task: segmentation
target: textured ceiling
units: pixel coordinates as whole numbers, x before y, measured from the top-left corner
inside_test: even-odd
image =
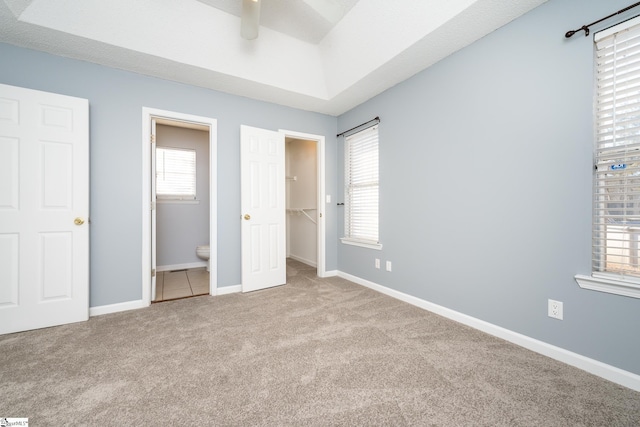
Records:
[[[239,37],[241,0],[0,0],[0,41],[51,53],[302,109],[335,115],[345,112],[536,7],[548,0],[321,0],[339,4],[345,15],[337,22],[329,22],[311,8],[320,0],[263,0],[259,39],[248,41]]]

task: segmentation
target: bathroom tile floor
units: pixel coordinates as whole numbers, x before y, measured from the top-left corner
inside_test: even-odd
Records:
[[[209,273],[203,268],[183,270],[159,272],[157,276],[156,285],[156,299],[152,302],[157,302],[188,297],[207,294],[209,293]]]

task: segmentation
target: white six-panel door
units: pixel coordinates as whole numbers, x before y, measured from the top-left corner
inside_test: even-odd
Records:
[[[285,201],[285,154],[284,135],[278,132],[245,126],[241,126],[241,197],[242,291],[246,292],[286,284],[286,249],[285,242],[286,234]]]
[[[88,100],[81,99],[0,84],[0,333],[8,333],[86,320],[89,312],[89,236],[88,217],[89,211]]]

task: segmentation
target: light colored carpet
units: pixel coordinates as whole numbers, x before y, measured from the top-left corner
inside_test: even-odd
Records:
[[[269,290],[216,297],[207,296],[154,304],[150,308],[96,317],[84,323],[0,336],[0,417],[28,417],[31,425],[113,425],[320,426],[407,425],[467,426],[640,426],[640,394],[589,374],[339,278],[320,279],[306,265],[290,261],[287,285]]]

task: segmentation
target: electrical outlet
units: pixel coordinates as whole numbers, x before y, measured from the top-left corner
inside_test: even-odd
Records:
[[[380,259],[376,258],[375,261],[375,267],[376,269],[380,269],[381,264],[380,263]]]
[[[548,316],[554,318],[561,320],[563,320],[563,304],[562,302],[549,299],[548,302]]]
[[[392,265],[391,261],[386,261],[386,271],[391,272],[392,270]]]

